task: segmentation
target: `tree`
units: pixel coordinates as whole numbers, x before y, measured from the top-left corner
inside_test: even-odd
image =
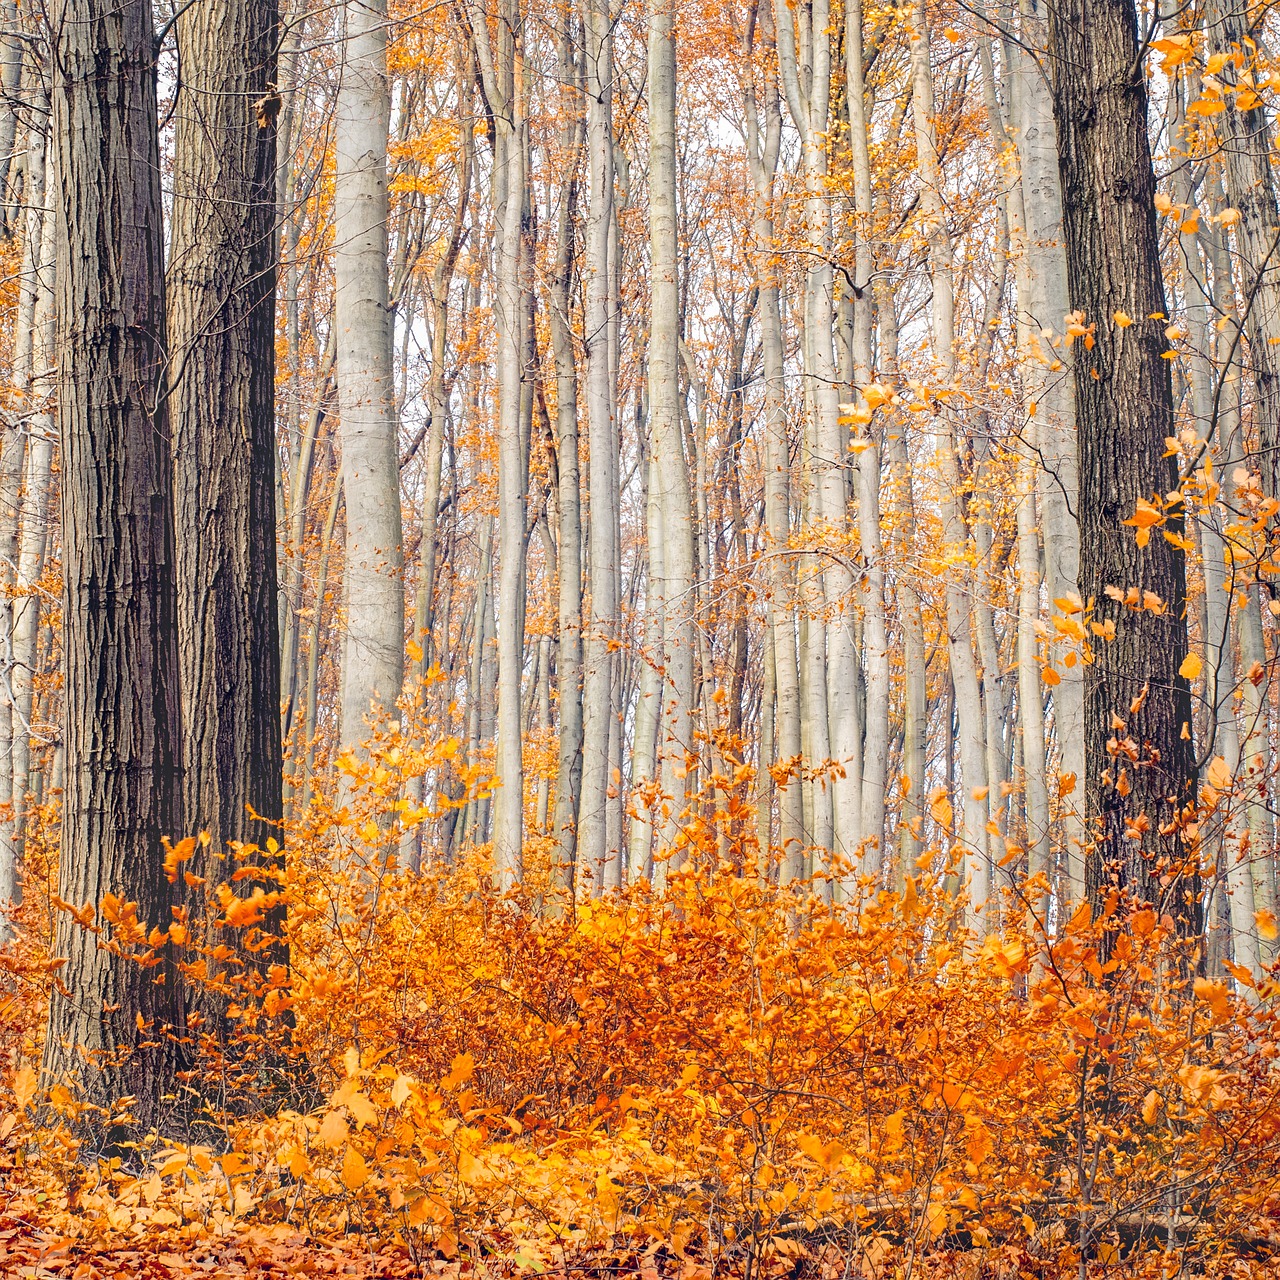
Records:
[[[1155,185],[1148,134],[1146,85],[1132,0],[1068,0],[1049,9],[1049,46],[1062,187],[1070,301],[1078,321],[1073,352],[1079,458],[1080,594],[1097,629],[1085,678],[1085,803],[1095,851],[1086,861],[1088,891],[1095,904],[1114,885],[1145,901],[1178,903],[1182,928],[1195,931],[1194,866],[1188,861],[1179,820],[1194,783],[1189,688],[1180,670],[1187,653],[1185,556],[1181,546],[1142,525],[1138,534],[1127,528],[1143,504],[1159,513],[1176,539],[1183,523],[1176,465],[1165,442],[1175,433],[1164,296],[1156,221]]]
[[[661,572],[650,574],[649,588],[662,626],[660,669],[662,673],[659,755],[667,814],[659,829],[660,846],[668,855],[673,851],[686,791],[686,752],[693,750],[695,624],[693,620],[694,542],[689,480],[679,405],[678,258],[676,206],[677,159],[675,39],[671,0],[650,0],[648,17],[650,170],[649,235],[651,260],[649,369],[650,451],[657,461],[650,478],[661,512],[658,554]],[[650,556],[654,564],[655,536],[650,531]]]
[[[84,1095],[103,1106],[129,1094],[139,1122],[156,1121],[181,1052],[182,1003],[165,942],[153,947],[146,940],[150,927],[168,930],[171,897],[161,840],[179,828],[181,755],[170,434],[163,385],[164,353],[163,253],[153,25],[149,0],[62,0],[54,12],[56,47],[53,108],[58,203],[57,290],[64,589],[66,771],[58,896],[69,906],[58,914],[53,950],[66,960],[51,1004],[44,1061],[51,1078],[80,1076]],[[83,927],[69,908],[95,910],[102,900],[101,936]]]
[[[183,714],[183,834],[210,833],[188,866],[209,891],[230,878],[231,866],[223,870],[228,842],[257,845],[266,854],[267,840],[280,835],[282,767],[276,549],[275,349],[276,59],[279,20],[276,0],[228,0],[218,5],[195,5],[180,12],[176,33],[185,71],[176,114],[171,252],[167,279],[170,364],[169,409],[173,432],[180,674]],[[259,966],[281,958],[275,948],[250,954],[240,944],[241,960],[255,954]],[[243,944],[237,932],[225,941]]]
[[[334,323],[338,332],[336,362],[342,449],[342,480],[346,513],[345,568],[346,622],[340,738],[343,747],[353,747],[367,736],[370,713],[392,710],[401,690],[405,641],[401,514],[397,459],[397,429],[392,368],[392,317],[389,303],[387,153],[390,104],[387,73],[387,0],[347,0],[342,10],[345,22],[341,79],[335,109],[334,230]]]

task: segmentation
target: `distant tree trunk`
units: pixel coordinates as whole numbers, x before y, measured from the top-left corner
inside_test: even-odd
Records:
[[[693,749],[695,632],[693,616],[694,535],[689,476],[679,406],[679,308],[676,185],[677,175],[675,35],[671,0],[650,0],[648,17],[650,173],[649,188],[649,234],[651,258],[649,376],[652,455],[661,461],[651,475],[662,510],[661,574],[655,580],[651,572],[652,606],[661,613],[663,685],[658,750],[666,810],[665,819],[659,826],[659,847],[667,855],[674,850],[687,790],[685,754]]]
[[[449,298],[459,257],[466,235],[466,218],[469,211],[474,142],[470,131],[463,137],[459,201],[445,251],[433,269],[430,280],[431,318],[431,357],[427,393],[429,418],[423,487],[419,556],[413,637],[421,647],[414,687],[420,697],[426,698],[425,680],[438,655],[433,639],[436,616],[438,533],[443,455],[448,395],[446,372],[450,310]],[[423,860],[423,825],[416,823],[402,832],[400,851],[401,865],[419,873]],[[426,791],[426,780],[420,775],[412,778],[407,789],[412,806],[419,807]],[[447,652],[449,638],[445,635],[441,649]]]
[[[832,327],[836,310],[827,168],[831,80],[831,8],[827,0],[791,7],[773,3],[780,82],[801,142],[801,170],[805,192],[805,282],[803,298],[803,361],[808,424],[805,453],[809,484],[805,506],[810,542],[818,542],[813,570],[816,580],[806,588],[810,603],[808,660],[821,666],[808,677],[816,767],[824,767],[828,754],[835,765],[814,794],[814,808],[822,813],[810,835],[830,863],[837,853],[856,861],[861,850],[863,738],[858,702],[858,662],[850,602],[855,580],[842,555],[831,553],[831,543],[847,533],[849,492],[845,474],[848,432],[840,422],[839,393]],[[819,720],[818,697],[826,702],[825,724]],[[831,808],[830,831],[826,822],[826,809]]]
[[[1094,607],[1093,622],[1114,624],[1115,639],[1093,639],[1094,660],[1085,673],[1085,800],[1094,852],[1086,861],[1087,890],[1096,904],[1114,886],[1139,899],[1166,904],[1189,933],[1198,930],[1193,868],[1184,865],[1184,848],[1176,820],[1179,808],[1193,798],[1190,691],[1178,668],[1187,654],[1184,553],[1154,530],[1145,549],[1121,522],[1133,517],[1139,501],[1161,498],[1177,485],[1176,465],[1164,444],[1175,428],[1164,330],[1165,301],[1154,204],[1155,188],[1147,129],[1147,96],[1133,0],[1064,0],[1049,11],[1049,46],[1057,127],[1071,305],[1095,328],[1092,351],[1080,339],[1073,347],[1079,454],[1080,595]],[[1118,310],[1133,319],[1128,328],[1114,324]],[[1181,529],[1181,507],[1168,520],[1174,532]],[[1122,602],[1129,591],[1136,592],[1137,607]]]
[[[31,806],[28,802],[31,779],[31,760],[36,678],[39,672],[39,625],[42,614],[40,585],[49,541],[52,456],[54,447],[53,396],[56,365],[55,290],[56,219],[47,208],[39,226],[40,244],[27,430],[30,437],[22,499],[22,519],[17,561],[13,611],[11,688],[13,693],[12,756],[14,827],[12,857],[20,870]],[[20,883],[15,880],[13,892],[15,902],[20,897]],[[0,882],[0,903],[8,896]]]
[[[10,594],[15,590],[24,497],[23,476],[27,453],[27,418],[34,395],[36,312],[40,283],[46,283],[41,262],[46,197],[47,101],[37,76],[30,125],[27,130],[23,220],[24,228],[19,287],[12,342],[12,380],[17,412],[6,425],[0,453],[0,596],[0,653],[8,678],[0,682],[0,805],[9,806],[8,816],[0,817],[0,905],[16,899],[19,871],[20,818],[25,782],[19,780],[26,730],[16,700],[21,679],[14,664],[14,628],[22,607]],[[28,78],[34,74],[34,58],[26,58]],[[7,926],[0,919],[0,937]]]
[[[609,739],[618,663],[619,568],[615,551],[618,498],[618,427],[613,413],[616,399],[611,331],[616,304],[610,249],[614,212],[614,150],[612,126],[613,42],[604,0],[585,0],[583,17],[588,197],[583,264],[583,342],[586,358],[585,408],[589,430],[588,511],[587,545],[589,596],[583,675],[583,736],[581,797],[578,819],[578,867],[599,884],[608,855]]]
[[[497,643],[497,711],[495,765],[497,780],[493,798],[493,867],[497,885],[504,890],[521,881],[523,866],[523,758],[520,713],[523,666],[523,607],[525,516],[525,461],[522,411],[526,272],[523,226],[528,168],[528,130],[525,117],[525,85],[521,70],[523,54],[519,12],[514,0],[500,0],[495,42],[490,38],[486,8],[469,3],[471,34],[493,132],[494,294],[496,349],[499,539],[498,584],[494,626]]]
[[[189,870],[205,881],[196,894],[196,910],[220,915],[216,889],[251,864],[266,893],[278,888],[279,860],[266,850],[268,839],[279,839],[282,804],[279,625],[277,579],[275,380],[276,51],[279,21],[276,0],[228,0],[185,9],[177,24],[185,78],[176,116],[171,253],[167,278],[170,363],[169,408],[173,427],[180,675],[183,712],[183,834],[210,833],[209,845],[198,845]],[[279,942],[258,950],[253,933],[231,929],[217,939],[240,953],[226,974],[231,983],[287,958]],[[249,862],[229,861],[228,841],[258,846]],[[261,928],[277,935],[283,910],[273,912]],[[226,1001],[204,999],[204,1011],[219,1016]]]
[[[858,521],[865,574],[862,592],[865,619],[863,651],[866,685],[865,734],[861,804],[862,873],[879,877],[886,860],[885,825],[889,753],[889,712],[891,677],[885,603],[885,570],[880,524],[881,452],[878,434],[868,421],[858,443]],[[850,141],[856,216],[854,278],[861,295],[854,300],[853,359],[855,384],[863,389],[872,381],[873,335],[874,216],[864,66],[863,16],[860,0],[846,0],[846,50]],[[861,407],[864,414],[869,411],[864,397]]]
[[[985,931],[991,895],[991,860],[988,852],[987,811],[982,795],[987,784],[986,735],[971,631],[972,593],[962,576],[969,572],[962,562],[949,565],[945,590],[948,648],[960,742],[963,783],[961,836],[964,847],[964,869],[969,898],[966,923],[977,932]],[[941,384],[948,387],[955,378],[953,250],[943,202],[934,113],[929,29],[923,0],[916,0],[910,41],[913,76],[913,108],[922,204],[928,224],[934,355]],[[948,556],[958,560],[968,545],[968,530],[961,510],[956,411],[949,403],[936,405],[936,454],[940,479],[943,532]]]
[[[18,135],[19,107],[19,89],[23,59],[23,30],[16,0],[5,0],[0,7],[0,115],[0,235],[9,236],[15,234],[19,207],[14,197],[13,182],[15,147]]]
[[[785,399],[785,347],[775,243],[775,184],[781,146],[782,122],[776,78],[768,72],[761,104],[752,85],[747,83],[746,112],[748,155],[755,194],[753,250],[759,294],[763,388],[764,519],[772,549],[767,579],[770,589],[766,627],[770,630],[775,710],[771,740],[772,758],[761,757],[760,772],[775,764],[785,764],[792,773],[777,785],[778,839],[784,883],[797,878],[803,863],[805,832],[803,804],[804,783],[800,774],[802,709],[794,611],[796,601],[794,565],[791,556],[790,440]],[[772,6],[758,2],[753,17],[772,15]],[[755,22],[746,31],[744,52],[750,54]],[[761,847],[762,874],[769,865],[770,848]]]
[[[60,196],[57,263],[66,759],[58,896],[70,905],[97,907],[105,893],[135,904],[138,920],[166,929],[174,896],[164,873],[162,838],[179,829],[181,756],[170,434],[161,395],[164,325],[161,172],[157,135],[153,24],[148,0],[62,0],[52,18],[58,42],[52,112]],[[86,1054],[97,1056],[97,1069],[82,1075],[82,1090],[97,1104],[131,1093],[138,1122],[157,1121],[179,1055],[170,1033],[182,1031],[181,987],[161,945],[156,968],[116,954],[64,911],[58,913],[52,952],[67,959],[51,1003],[44,1064],[50,1079],[83,1073]],[[107,937],[122,935],[101,913]]]
[[[1038,482],[1044,545],[1044,573],[1051,617],[1065,616],[1056,601],[1067,600],[1078,590],[1080,530],[1077,521],[1078,467],[1075,430],[1075,397],[1071,378],[1050,366],[1062,356],[1050,343],[1061,336],[1068,306],[1067,261],[1063,245],[1062,200],[1051,96],[1042,68],[1031,54],[1046,48],[1046,0],[1024,0],[1021,6],[1021,32],[1025,47],[1006,45],[1020,174],[1026,243],[1024,287],[1019,286],[1019,313],[1029,322],[1023,371],[1029,397],[1036,402],[1034,430],[1037,438]],[[1063,848],[1065,871],[1062,894],[1065,903],[1084,899],[1083,818],[1084,766],[1084,663],[1060,666],[1061,683],[1053,689],[1054,715],[1061,773],[1072,775],[1078,784],[1064,795]]]
[[[386,0],[346,0],[341,82],[336,104],[334,192],[335,325],[337,329],[337,376],[342,448],[342,480],[346,513],[345,582],[347,621],[340,735],[341,746],[350,747],[368,736],[367,717],[379,710],[392,711],[402,690],[404,638],[401,514],[392,361],[392,328],[388,284],[388,200],[386,167],[389,115]]]
[[[568,118],[561,140],[570,175],[562,187],[557,222],[557,250],[548,308],[550,339],[556,374],[556,508],[558,520],[558,650],[557,677],[559,732],[553,828],[556,849],[553,882],[564,896],[572,896],[578,855],[579,806],[583,775],[583,724],[582,551],[577,374],[572,332],[571,302],[575,255],[578,185],[577,168],[583,145],[584,129],[580,112],[575,110]],[[560,46],[560,74],[566,85],[577,89],[582,73],[567,29]]]

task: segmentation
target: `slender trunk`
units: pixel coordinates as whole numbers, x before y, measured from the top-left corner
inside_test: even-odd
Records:
[[[579,821],[579,859],[598,887],[608,857],[609,743],[617,665],[618,575],[614,532],[618,517],[617,427],[614,416],[615,393],[612,336],[616,306],[610,246],[614,215],[614,159],[612,126],[613,46],[607,6],[600,0],[592,0],[584,6],[587,159],[589,196],[583,269],[584,291],[583,336],[586,358],[586,412],[589,428],[589,509],[588,542],[590,609],[585,651],[582,791]]]
[[[878,879],[885,865],[885,820],[889,746],[890,660],[885,605],[885,569],[880,524],[881,457],[879,439],[871,424],[871,409],[863,395],[856,417],[868,419],[856,444],[858,472],[858,522],[864,571],[862,596],[864,620],[863,658],[866,684],[865,736],[863,755],[861,832],[864,843],[861,871]],[[851,160],[854,177],[856,227],[854,281],[860,293],[854,300],[852,356],[855,386],[864,390],[872,381],[872,297],[874,217],[865,81],[863,67],[863,19],[860,0],[846,0],[846,54]]]
[[[26,171],[24,189],[22,268],[13,335],[12,374],[16,414],[6,423],[0,454],[0,585],[4,590],[0,603],[0,655],[5,677],[0,683],[0,802],[8,812],[0,821],[0,905],[14,898],[18,875],[17,824],[14,818],[24,799],[15,781],[15,751],[21,756],[27,728],[16,711],[14,682],[17,678],[14,667],[15,569],[18,557],[28,428],[33,394],[35,315],[41,279],[42,232],[45,221],[47,128],[47,99],[37,87],[26,137]],[[32,58],[27,57],[27,76],[36,74]]]
[[[787,776],[777,780],[778,838],[785,880],[795,879],[803,853],[805,834],[801,764],[801,730],[802,710],[793,609],[796,601],[794,564],[790,551],[790,442],[785,397],[785,357],[779,281],[775,259],[774,186],[779,159],[782,125],[777,86],[771,75],[765,81],[763,103],[758,107],[753,84],[746,84],[748,147],[755,197],[753,248],[758,285],[763,383],[764,513],[770,551],[767,627],[774,674],[775,707],[772,758],[761,757],[761,771],[772,765],[786,766]],[[771,851],[767,845],[761,847],[762,873],[769,868]]]
[[[12,645],[14,842],[12,856],[19,871],[21,867],[29,809],[28,797],[33,729],[35,680],[39,672],[39,627],[42,595],[40,586],[49,538],[51,471],[55,429],[52,411],[56,365],[54,294],[55,285],[56,219],[48,209],[42,219],[31,377],[28,431],[30,439],[22,501],[22,521],[13,605],[13,638]],[[15,902],[20,899],[20,884],[15,876],[12,895]],[[0,884],[0,903],[9,897]]]
[[[963,782],[961,839],[963,843],[964,875],[968,890],[967,925],[976,932],[985,932],[991,891],[991,864],[987,847],[985,789],[987,785],[986,735],[971,633],[972,600],[964,581],[968,536],[960,506],[960,484],[955,413],[949,402],[935,405],[936,449],[940,478],[940,498],[948,573],[945,590],[949,656],[959,730]],[[927,224],[932,285],[933,353],[942,389],[949,389],[955,377],[954,346],[954,292],[952,246],[945,218],[935,130],[929,32],[923,0],[916,0],[910,41],[913,76],[913,109],[921,187],[921,205]]]
[[[1039,468],[1037,475],[1044,542],[1044,567],[1051,620],[1065,618],[1060,600],[1071,603],[1078,591],[1080,541],[1074,384],[1055,341],[1061,341],[1068,301],[1067,261],[1063,233],[1062,193],[1052,101],[1045,73],[1032,54],[1047,47],[1047,0],[1022,0],[1021,27],[1024,46],[1005,45],[1012,78],[1011,95],[1017,122],[1015,132],[1027,245],[1025,280],[1019,290],[1019,314],[1029,319],[1021,366],[1028,396],[1036,405],[1034,420]],[[1064,902],[1075,903],[1084,899],[1084,693],[1085,663],[1058,664],[1060,680],[1053,697],[1063,797]]]
[[[556,843],[553,883],[563,895],[572,897],[578,853],[579,808],[583,779],[583,734],[582,545],[577,382],[577,372],[572,333],[572,296],[578,188],[577,168],[583,144],[583,128],[580,114],[574,112],[562,134],[568,177],[562,188],[557,223],[557,250],[548,306],[548,325],[556,379],[555,489],[558,524],[558,646],[557,679],[559,734],[553,833]],[[560,74],[567,85],[576,85],[582,77],[567,28],[560,45]]]
[[[347,603],[347,628],[339,741],[344,748],[355,746],[368,736],[368,717],[393,710],[403,679],[404,621],[401,515],[392,370],[392,324],[388,288],[388,237],[387,150],[389,119],[386,0],[345,0],[342,76],[336,104],[334,194],[334,324],[337,331],[337,374],[346,528],[344,584]]]
[[[652,607],[662,616],[662,702],[658,749],[664,799],[664,818],[659,831],[660,851],[674,855],[687,791],[687,758],[694,748],[694,537],[689,476],[680,417],[676,189],[676,68],[672,0],[650,0],[648,17],[650,174],[649,179],[649,236],[651,260],[649,374],[652,454],[662,461],[650,477],[663,513],[660,573],[651,572]]]

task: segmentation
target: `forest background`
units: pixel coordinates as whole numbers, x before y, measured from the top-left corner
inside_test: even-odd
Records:
[[[657,1275],[1265,1274],[1279,1239],[1276,858],[1280,299],[1273,14],[1240,0],[1160,8],[1114,0],[1019,5],[466,1],[425,6],[194,0],[154,12],[150,0],[0,2],[0,347],[5,379],[0,465],[0,740],[0,1264],[16,1275],[629,1271]]]

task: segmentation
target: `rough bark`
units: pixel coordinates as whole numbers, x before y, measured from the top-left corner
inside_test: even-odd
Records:
[[[1139,500],[1162,499],[1177,483],[1176,467],[1163,442],[1175,430],[1164,320],[1148,318],[1166,310],[1154,205],[1155,185],[1149,148],[1146,87],[1132,0],[1065,0],[1049,10],[1049,47],[1058,142],[1071,305],[1095,328],[1091,351],[1081,338],[1073,348],[1079,455],[1080,596],[1093,610],[1091,621],[1115,626],[1115,640],[1096,639],[1085,677],[1085,802],[1092,853],[1086,859],[1086,888],[1096,904],[1114,885],[1140,899],[1168,905],[1185,929],[1197,931],[1194,879],[1176,819],[1191,796],[1193,769],[1189,689],[1178,670],[1187,652],[1184,553],[1155,530],[1145,549],[1122,522],[1133,517]],[[1117,310],[1133,318],[1128,328],[1113,323]],[[1169,514],[1173,531],[1181,527],[1181,507]],[[1123,602],[1129,591],[1137,592],[1137,608]]]
[[[59,199],[57,268],[66,761],[58,896],[68,903],[96,908],[108,894],[132,904],[147,928],[168,926],[172,892],[164,872],[162,839],[179,829],[181,761],[170,439],[166,406],[159,394],[164,356],[163,246],[152,17],[148,0],[62,0],[53,17],[58,42],[53,97]],[[163,947],[135,960],[123,926],[110,924],[104,908],[102,937],[86,930],[66,910],[58,913],[53,950],[67,961],[51,1003],[44,1063],[50,1079],[80,1075],[83,1092],[101,1105],[132,1094],[134,1115],[145,1124],[159,1119],[178,1053],[170,1034],[182,1030],[181,990]]]
[[[176,30],[185,73],[175,119],[171,250],[168,269],[169,409],[173,432],[180,675],[183,718],[183,834],[209,833],[186,868],[205,882],[190,896],[195,914],[221,915],[216,891],[240,868],[244,891],[278,889],[279,862],[266,845],[281,835],[282,765],[276,506],[275,371],[276,57],[279,18],[276,0],[229,0],[216,6],[196,5],[182,12]],[[278,941],[259,950],[259,931],[228,929],[217,939],[239,953],[224,975],[233,987],[288,957]],[[206,993],[201,1009],[220,1019],[228,997]],[[276,911],[260,927],[276,935],[284,913]]]

